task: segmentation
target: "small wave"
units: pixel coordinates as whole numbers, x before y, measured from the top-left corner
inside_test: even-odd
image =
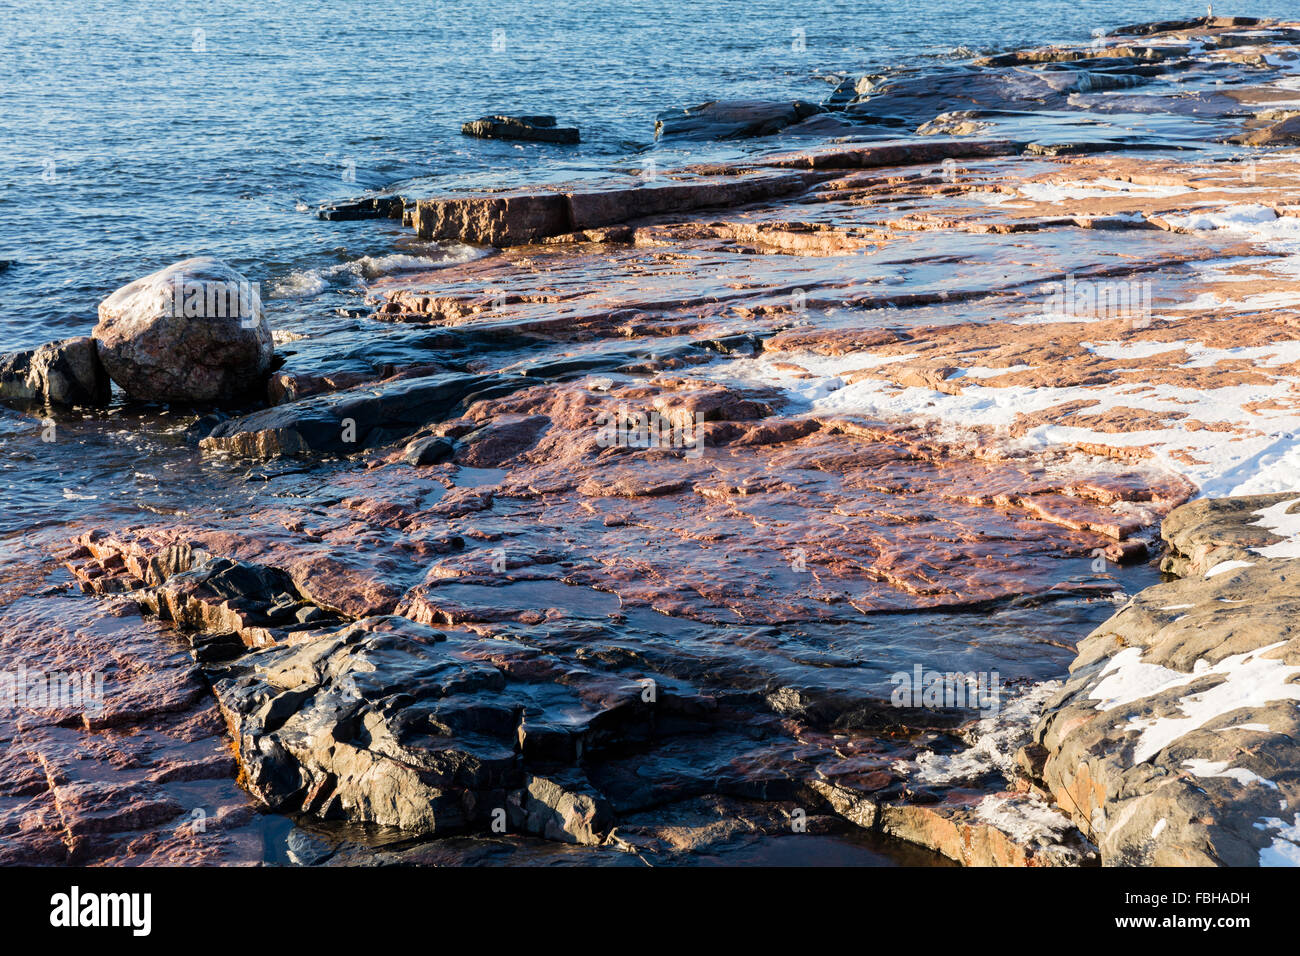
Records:
[[[301,298],[317,295],[329,288],[329,282],[321,275],[319,270],[305,270],[294,272],[273,282],[269,290],[271,298]]]
[[[357,269],[363,278],[372,279],[403,272],[442,267],[470,260],[478,255],[478,251],[468,246],[461,246],[457,249],[449,249],[439,256],[415,255],[396,253],[377,257],[365,256],[346,266]]]
[[[317,269],[296,270],[270,284],[270,298],[307,298],[319,295],[334,287],[357,287],[366,281],[404,272],[441,268],[472,260],[486,254],[485,250],[464,244],[456,243],[422,254],[397,253],[375,256],[366,255],[351,261]]]

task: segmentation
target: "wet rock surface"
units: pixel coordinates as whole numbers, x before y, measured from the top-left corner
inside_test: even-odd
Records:
[[[1300,777],[1300,753],[1297,749],[1300,660],[1293,625],[1300,568],[1295,533],[1300,524],[1291,511],[1300,498],[1286,494],[1221,499],[1182,506],[1166,519],[1165,536],[1184,578],[1147,588],[1081,643],[1071,676],[1038,725],[1035,738],[1044,751],[1043,784],[1084,833],[1097,842],[1106,865],[1293,866],[1300,855],[1294,816]]]
[[[205,451],[230,453],[252,458],[270,458],[303,454],[348,453],[402,440],[429,421],[448,417],[469,397],[494,385],[510,387],[513,383],[484,376],[436,375],[406,378],[326,392],[218,423],[199,443]]]
[[[49,597],[27,596],[8,603],[0,616],[0,691],[5,718],[0,724],[0,863],[30,865],[251,864],[264,859],[264,840],[254,802],[235,783],[237,764],[229,749],[226,730],[205,679],[169,629],[141,618],[132,607],[94,607],[61,591]],[[29,635],[40,634],[39,647],[33,647]]]
[[[782,130],[823,111],[819,105],[799,101],[788,103],[767,103],[755,101],[716,101],[682,109],[662,112],[656,117],[655,138],[668,137],[721,140],[765,136]]]
[[[183,627],[232,731],[245,787],[269,810],[392,828],[411,836],[526,834],[554,841],[611,848],[654,862],[745,838],[844,832],[845,825],[913,842],[963,862],[993,865],[1087,862],[1090,850],[1077,836],[1041,849],[987,809],[977,785],[997,770],[973,766],[927,785],[927,807],[913,809],[904,763],[935,744],[960,714],[891,713],[868,698],[819,699],[816,689],[777,688],[703,645],[691,651],[699,660],[681,660],[688,643],[660,658],[645,639],[617,642],[620,631],[591,614],[584,623],[554,616],[526,627],[511,621],[436,629],[403,616],[366,617],[342,627],[293,592],[293,583],[265,566],[232,563],[174,543],[155,551],[93,535],[71,559],[82,585],[98,593],[130,593],[144,608]],[[767,802],[769,809],[715,822],[707,839],[685,836],[680,817],[694,801],[719,799]],[[307,626],[285,630],[264,627],[265,619],[287,604]],[[892,740],[853,731],[882,723],[896,725]],[[998,799],[1018,805],[1028,798],[1009,792]]]

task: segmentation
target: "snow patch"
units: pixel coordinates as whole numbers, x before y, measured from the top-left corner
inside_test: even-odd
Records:
[[[1282,501],[1254,512],[1260,518],[1251,525],[1262,527],[1285,540],[1274,544],[1251,550],[1267,558],[1300,558],[1300,514],[1289,514],[1291,508],[1300,503],[1300,497]]]
[[[1205,573],[1205,579],[1209,579],[1229,571],[1254,566],[1253,562],[1238,560],[1230,560],[1219,563]]]
[[[976,808],[975,815],[981,821],[1005,833],[1015,842],[1024,845],[1045,842],[1058,843],[1061,836],[1072,827],[1072,823],[1064,813],[1035,798],[1030,797],[1016,799],[994,794],[985,797]]]
[[[1213,666],[1203,659],[1198,659],[1189,674],[1142,661],[1140,648],[1127,648],[1115,655],[1102,672],[1103,678],[1089,695],[1101,701],[1096,708],[1105,712],[1124,704],[1156,695],[1206,677],[1218,676],[1223,679],[1205,690],[1183,697],[1176,702],[1177,716],[1134,718],[1121,729],[1140,734],[1134,746],[1133,763],[1144,762],[1186,734],[1236,710],[1261,707],[1279,701],[1300,701],[1300,684],[1291,682],[1300,672],[1300,668],[1263,655],[1286,645],[1284,640],[1258,649],[1226,657]]]
[[[1276,790],[1278,789],[1277,784],[1245,768],[1230,767],[1227,761],[1221,761],[1217,762],[1201,758],[1185,759],[1182,766],[1195,776],[1208,778],[1213,777],[1220,777],[1233,779],[1243,786],[1257,784]]]

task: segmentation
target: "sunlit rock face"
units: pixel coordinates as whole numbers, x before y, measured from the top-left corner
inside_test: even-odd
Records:
[[[270,368],[274,350],[257,286],[225,264],[213,258],[187,259],[120,288],[99,304],[99,321],[93,332],[101,361],[112,379],[131,397],[144,400],[198,404],[222,404],[243,400],[261,390]]]
[[[1061,694],[1049,706],[1035,733],[1045,756],[1043,781],[1058,803],[1099,846],[1103,862],[1112,865],[1295,865],[1297,858],[1293,810],[1300,786],[1300,751],[1297,747],[1300,653],[1292,624],[1300,601],[1300,518],[1292,514],[1300,496],[1291,493],[1197,502],[1175,511],[1164,523],[1173,561],[1187,576],[1145,590],[1083,642]]]

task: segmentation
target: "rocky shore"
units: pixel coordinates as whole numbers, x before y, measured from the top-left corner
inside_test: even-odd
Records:
[[[0,397],[32,413],[32,429],[6,441],[35,461],[51,426],[88,444],[133,413],[163,437],[180,492],[125,515],[89,505],[13,536],[0,564],[0,671],[99,672],[107,688],[101,713],[37,706],[0,730],[0,862],[601,863],[776,862],[809,845],[828,860],[983,865],[1250,865],[1297,861],[1294,650],[1288,620],[1300,467],[1300,162],[1291,122],[1300,111],[1300,26],[1223,18],[1124,28],[1088,47],[1030,50],[882,76],[838,77],[824,104],[707,104],[660,115],[659,140],[746,142],[731,159],[604,172],[504,191],[442,181],[323,207],[321,219],[399,221],[415,239],[482,246],[480,254],[371,281],[365,310],[278,328],[242,275],[215,259],[188,259],[109,296],[91,335],[0,358]],[[471,136],[561,134],[549,117],[486,117]],[[942,677],[936,697],[899,694],[912,673]]]

